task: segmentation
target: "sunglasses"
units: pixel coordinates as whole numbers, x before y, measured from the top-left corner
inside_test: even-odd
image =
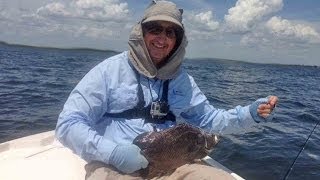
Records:
[[[180,32],[180,28],[178,27],[170,26],[172,27],[166,27],[166,28],[162,26],[158,23],[154,22],[148,22],[144,24],[143,23],[143,28],[145,33],[149,33],[153,35],[158,35],[165,31],[166,36],[171,39],[176,38],[177,34]]]

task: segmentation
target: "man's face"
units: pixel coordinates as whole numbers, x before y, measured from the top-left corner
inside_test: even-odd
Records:
[[[156,21],[152,22],[148,22],[143,25],[144,33],[144,39],[147,49],[152,60],[154,64],[158,67],[162,64],[160,63],[163,62],[173,49],[175,45],[176,41],[177,26],[173,23],[164,21]]]

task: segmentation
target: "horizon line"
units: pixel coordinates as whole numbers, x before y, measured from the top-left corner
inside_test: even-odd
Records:
[[[120,53],[120,51],[107,49],[92,48],[86,47],[61,47],[43,46],[29,45],[25,44],[11,43],[5,41],[1,41],[0,39],[0,44],[2,44],[10,46],[18,46],[34,48],[52,49],[63,50],[81,50],[96,51]],[[227,59],[223,58],[209,57],[199,57],[195,58],[185,57],[186,60],[222,60],[229,61],[246,63],[255,64],[275,65],[279,65],[296,66],[305,66],[316,67],[320,67],[320,66],[314,65],[295,64],[290,64],[272,63],[265,63],[253,62],[241,60]]]

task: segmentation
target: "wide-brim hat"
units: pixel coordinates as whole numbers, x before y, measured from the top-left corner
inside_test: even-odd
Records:
[[[142,22],[142,24],[147,22],[156,21],[166,21],[171,22],[179,26],[183,29],[184,29],[182,22],[182,16],[183,10],[177,8],[176,4],[173,3],[168,1],[153,1],[151,5],[145,10],[144,16]]]

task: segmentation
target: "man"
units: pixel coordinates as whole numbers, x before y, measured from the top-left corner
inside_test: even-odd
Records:
[[[117,168],[106,172],[113,175],[107,177],[119,178],[120,173],[129,174],[147,166],[148,162],[144,156],[140,154],[140,148],[132,144],[133,138],[142,133],[157,130],[162,130],[174,126],[177,118],[182,119],[186,122],[192,124],[212,133],[222,134],[239,132],[248,127],[267,118],[272,119],[271,114],[278,100],[276,96],[260,99],[252,104],[244,107],[238,106],[234,109],[226,110],[217,109],[210,105],[204,94],[200,90],[191,76],[180,67],[185,54],[185,48],[187,44],[184,27],[182,23],[182,10],[178,9],[174,3],[165,1],[154,2],[147,8],[141,21],[134,26],[129,39],[130,50],[105,60],[88,72],[71,93],[59,117],[56,129],[56,137],[65,145],[88,162],[99,161]],[[90,168],[88,177],[94,178],[94,169]],[[168,89],[164,88],[167,82]],[[163,113],[161,108],[166,109]],[[156,107],[161,107],[159,111]]]

